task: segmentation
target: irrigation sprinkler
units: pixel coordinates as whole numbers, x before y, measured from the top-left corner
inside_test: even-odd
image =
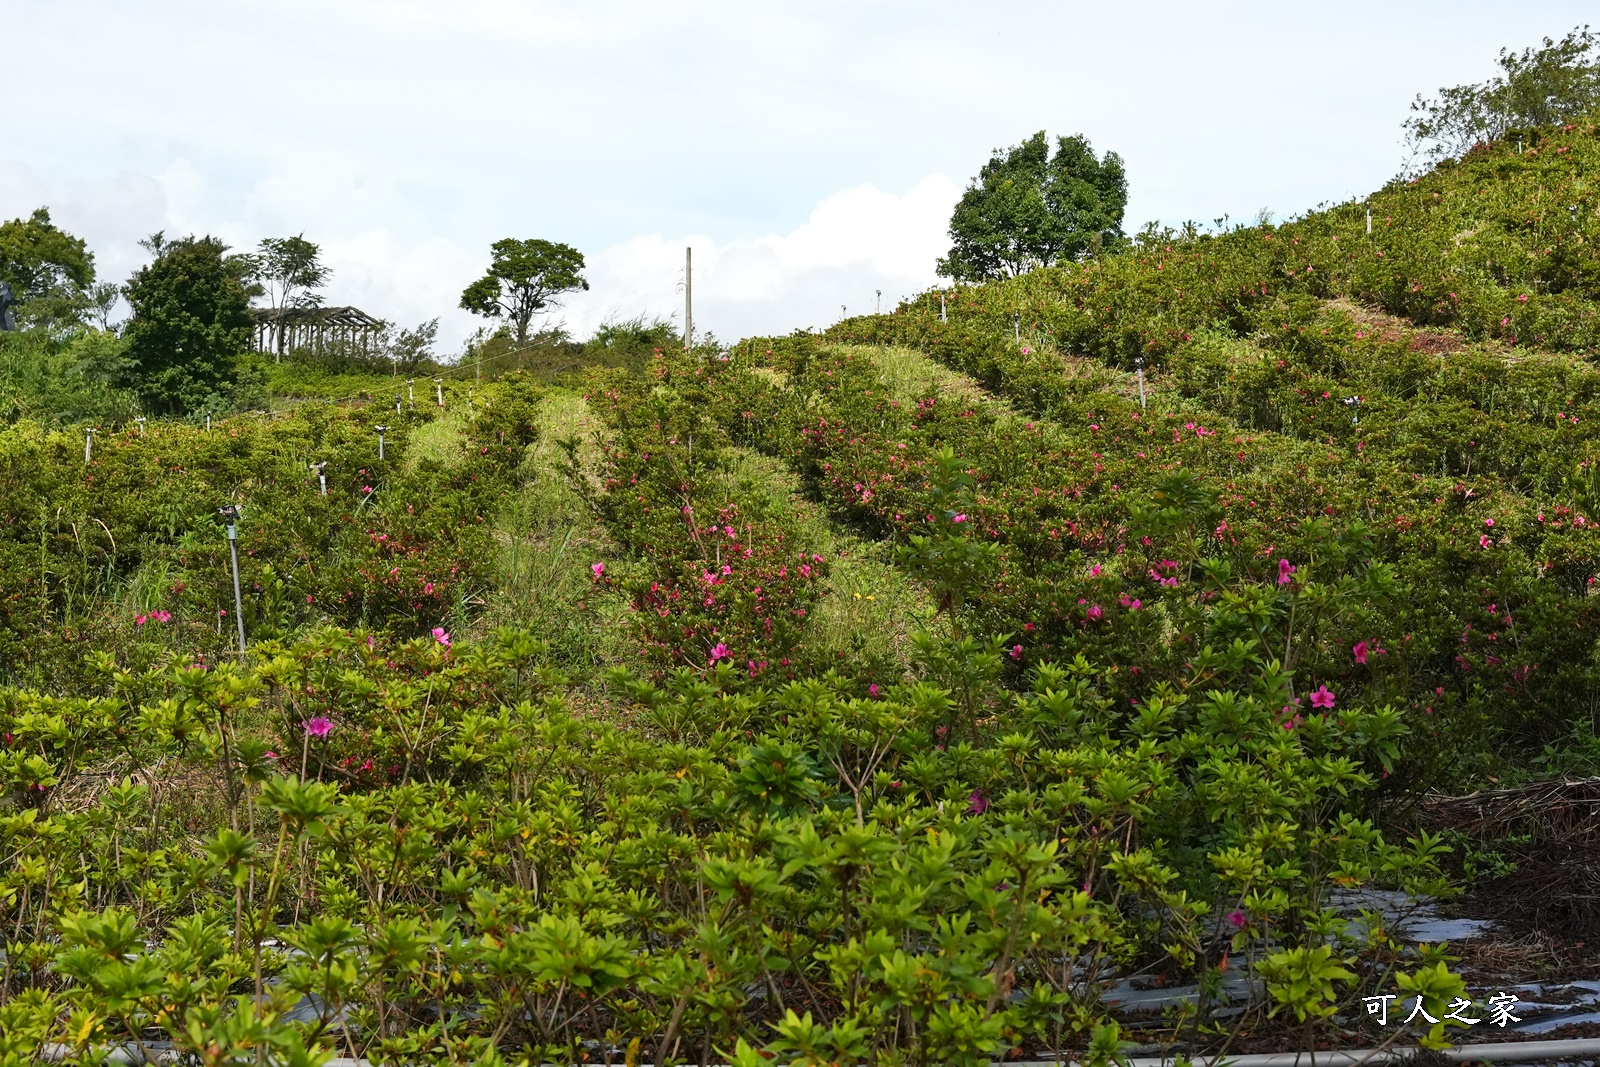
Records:
[[[1575,203],[1574,205],[1569,205],[1569,214],[1572,221],[1577,222],[1577,215],[1579,208]]]
[[[402,398],[397,394],[395,398],[395,407],[396,415],[399,416],[402,414]]]
[[[881,297],[882,293],[881,289],[875,290],[876,296],[876,307],[875,314],[881,315]]]
[[[135,417],[134,421],[136,422],[139,436],[143,438],[145,430],[146,417]]]
[[[89,465],[92,455],[92,437],[95,432],[94,427],[85,427],[85,464]]]
[[[415,405],[414,400],[414,379],[408,379],[406,383],[407,385],[407,398],[409,406],[414,410]]]
[[[385,460],[385,434],[388,429],[387,426],[380,425],[375,427],[377,433],[379,438],[379,457],[380,461]]]
[[[1146,394],[1144,376],[1144,358],[1141,356],[1135,358],[1136,371],[1138,382],[1140,403],[1142,412],[1146,410]]]
[[[948,323],[945,294],[941,291],[939,295],[940,303],[940,319],[941,323]]]
[[[232,573],[235,607],[235,615],[239,645],[239,654],[242,662],[246,653],[245,631],[242,610],[242,598],[240,582],[237,543],[237,522],[242,513],[242,506],[231,504],[218,509],[219,514],[225,523],[232,565]]]
[[[328,461],[323,461],[310,464],[311,469],[316,471],[319,480],[320,494],[325,498],[327,494],[326,485],[325,468]]]
[[[444,404],[442,393],[442,378],[433,378],[436,387],[437,405],[442,408]]]

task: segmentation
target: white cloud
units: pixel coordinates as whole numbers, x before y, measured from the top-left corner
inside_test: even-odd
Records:
[[[757,333],[780,333],[837,320],[842,304],[858,312],[874,309],[881,289],[883,307],[935,283],[934,263],[949,248],[946,232],[950,213],[962,190],[953,179],[936,174],[898,196],[867,185],[835,193],[815,206],[806,222],[787,233],[720,242],[702,234],[668,238],[660,234],[642,235],[589,256],[591,290],[570,300],[565,319],[576,335],[586,335],[603,321],[643,315],[682,320],[684,247],[694,250],[694,311],[697,332],[711,331],[726,340]]]

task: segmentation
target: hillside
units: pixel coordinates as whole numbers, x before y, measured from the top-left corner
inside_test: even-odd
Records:
[[[190,1053],[199,1063],[312,1063],[331,1053],[387,1062],[971,1063],[1064,1049],[1105,1064],[1135,1043],[1171,1052],[1372,1046],[1397,1036],[1370,1019],[1363,996],[1420,997],[1433,1016],[1543,975],[1592,975],[1581,865],[1555,868],[1537,817],[1481,833],[1442,819],[1429,795],[1594,771],[1600,555],[1597,128],[1525,131],[1368,200],[1322,210],[1280,225],[1143,235],[1132,252],[944,292],[827,331],[633,360],[560,353],[544,370],[450,380],[442,404],[390,407],[395,378],[268,369],[274,414],[102,426],[86,458],[84,433],[22,420],[0,432],[0,637],[4,966],[0,1059]],[[1420,943],[1376,903],[1489,890],[1519,868],[1544,886],[1536,933],[1569,941],[1537,958]],[[246,648],[238,649],[229,546],[215,509],[237,503]],[[1439,1023],[1406,1032],[1434,1044],[1515,1034]],[[1161,1011],[1137,1007],[1153,986],[1177,990]]]

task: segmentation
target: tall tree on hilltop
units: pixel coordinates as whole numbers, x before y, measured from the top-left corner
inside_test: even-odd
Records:
[[[18,218],[0,224],[0,281],[8,282],[18,303],[16,316],[20,323],[46,327],[79,321],[86,310],[85,290],[93,283],[95,275],[93,256],[87,249],[84,240],[70,235],[53,224],[47,207],[40,207],[26,220]]]
[[[952,216],[949,231],[953,244],[949,255],[938,261],[939,274],[959,280],[972,281],[1015,276],[1034,268],[1120,246],[1125,240],[1121,227],[1127,200],[1127,182],[1121,158],[1109,151],[1099,160],[1084,136],[1059,137],[1053,156],[1044,130],[1017,146],[995,153],[963,195]]]
[[[1542,48],[1528,48],[1518,54],[1502,48],[1498,61],[1502,73],[1480,84],[1441,88],[1437,98],[1428,101],[1419,95],[1412,105],[1413,116],[1403,125],[1414,148],[1435,161],[1460,156],[1477,144],[1498,140],[1509,130],[1558,125],[1600,110],[1600,40],[1585,27],[1572,30],[1560,42],[1545,37]]]
[[[228,255],[225,243],[211,236],[168,241],[159,233],[142,244],[156,253],[155,260],[135,273],[123,291],[133,315],[126,328],[127,355],[132,364],[143,401],[151,412],[178,414],[194,410],[232,381],[235,361],[246,346],[251,332],[247,283],[254,264],[249,256]]]
[[[533,316],[557,305],[561,294],[590,288],[581,273],[585,265],[583,255],[571,246],[539,239],[520,240],[507,238],[495,242],[491,247],[493,257],[488,273],[464,289],[460,303],[463,309],[490,318],[506,317],[513,327],[515,342],[520,345],[526,344],[530,322]]]
[[[303,234],[285,238],[265,238],[259,244],[257,252],[249,256],[248,261],[252,269],[247,287],[251,296],[265,296],[269,307],[276,312],[294,308],[311,308],[319,306],[324,298],[318,291],[331,275],[331,270],[320,261],[320,246],[305,239]],[[288,333],[283,330],[277,330],[277,356],[281,358]]]

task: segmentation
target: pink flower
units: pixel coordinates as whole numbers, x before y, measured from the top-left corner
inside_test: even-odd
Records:
[[[714,665],[718,660],[726,658],[731,658],[731,654],[727,646],[723,643],[719,643],[711,650],[710,659],[710,663]]]
[[[961,523],[967,521],[967,516],[963,513],[954,514],[952,521],[954,523]]]
[[[1487,535],[1480,535],[1480,548],[1486,549],[1490,548],[1492,543],[1490,539]]]
[[[318,716],[303,722],[303,728],[306,735],[311,737],[324,738],[332,728],[332,722],[324,716]]]
[[[869,695],[876,697],[880,694],[880,686],[876,683],[871,683],[868,688]]]
[[[969,814],[982,814],[990,805],[989,801],[984,797],[980,790],[974,790],[969,796],[969,804],[967,810]]]
[[[1367,641],[1363,640],[1357,642],[1352,649],[1355,662],[1358,664],[1366,664],[1368,660],[1369,645]]]
[[[1103,615],[1103,610],[1100,605],[1096,604],[1090,606],[1087,612],[1088,617],[1095,620],[1100,619]]]
[[[135,626],[143,626],[147,620],[147,616],[140,614],[135,616]]]
[[[1289,584],[1293,575],[1297,572],[1297,568],[1291,564],[1287,559],[1280,559],[1278,566],[1278,584],[1281,585]]]
[[[437,643],[447,649],[451,647],[451,638],[448,632],[442,627],[435,627],[432,631],[432,635]]]
[[[1009,654],[1015,660],[1020,661],[1022,657],[1022,646],[1017,644],[1012,647]]]
[[[1089,571],[1089,576],[1092,578],[1098,577],[1102,571],[1102,566],[1099,564],[1094,564]]]
[[[363,486],[361,490],[364,494],[370,494],[375,490],[370,486]]]
[[[424,595],[430,595],[433,593],[434,587],[432,583],[425,583],[424,590]]]
[[[1484,521],[1484,525],[1489,528],[1491,528],[1495,525],[1495,521],[1491,518],[1486,518]]]
[[[603,562],[597,562],[591,565],[591,571],[595,580],[599,580],[604,575],[605,566]]]
[[[1246,917],[1242,910],[1236,908],[1226,917],[1228,922],[1237,929],[1242,929],[1246,922]]]
[[[1332,709],[1335,704],[1335,695],[1323,684],[1309,695],[1309,702],[1313,708],[1325,709]]]

